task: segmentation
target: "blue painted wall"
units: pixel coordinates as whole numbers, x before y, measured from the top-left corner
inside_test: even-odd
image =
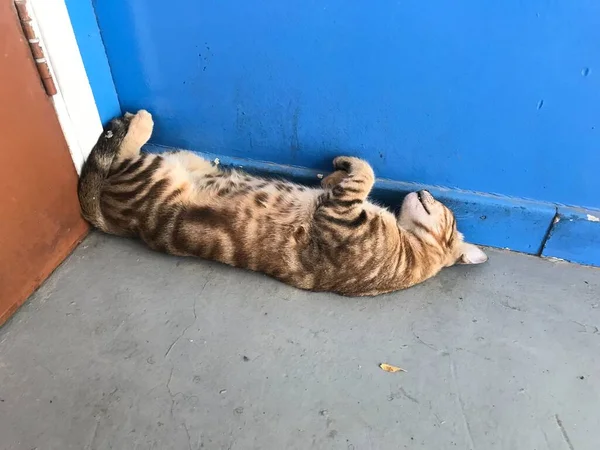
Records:
[[[600,266],[600,214],[594,211],[583,210],[563,207],[558,209],[558,214],[547,238],[542,252],[542,256],[552,257],[588,265]]]
[[[600,2],[596,0],[504,0],[424,1],[268,0],[260,2],[192,0],[169,2],[162,0],[105,0],[94,3],[121,107],[126,111],[144,107],[155,114],[157,126],[153,143],[315,168],[329,168],[332,157],[343,152],[369,158],[378,176],[587,207],[600,207]]]
[[[90,83],[101,120],[104,124],[114,116],[120,114],[120,108],[117,95],[94,10],[91,0],[65,0],[66,5],[86,71]]]

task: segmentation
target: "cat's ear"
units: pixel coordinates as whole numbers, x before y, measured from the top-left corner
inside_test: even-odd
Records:
[[[486,254],[478,247],[474,245],[469,243],[463,242],[461,245],[461,255],[457,262],[460,264],[480,264],[486,262],[488,258]]]

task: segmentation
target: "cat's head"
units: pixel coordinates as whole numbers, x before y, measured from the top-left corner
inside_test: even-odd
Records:
[[[455,218],[451,210],[435,199],[426,189],[418,192],[413,192],[407,195],[402,205],[399,220],[400,226],[409,231],[428,246],[438,250],[442,257],[443,266],[450,266],[456,264],[479,264],[487,261],[487,255],[475,245],[465,242],[462,234],[457,230]]]

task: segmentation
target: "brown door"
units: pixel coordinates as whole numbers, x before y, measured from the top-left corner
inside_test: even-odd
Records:
[[[77,176],[50,98],[46,94],[42,85],[12,2],[8,0],[0,0],[0,325],[5,322],[8,318],[62,261],[85,234],[88,228],[80,217],[76,190]]]

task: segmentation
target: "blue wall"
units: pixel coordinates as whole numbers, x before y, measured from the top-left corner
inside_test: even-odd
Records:
[[[110,69],[91,0],[65,0],[66,4],[78,45],[93,93],[101,120],[104,124],[120,112],[120,108]]]
[[[600,207],[600,2],[596,0],[493,0],[431,1],[266,0],[261,2],[184,0],[175,3],[158,0],[104,0],[94,5],[122,109],[147,108],[157,116],[154,143],[314,168],[329,168],[331,157],[344,152],[369,158],[379,176],[580,206]]]

